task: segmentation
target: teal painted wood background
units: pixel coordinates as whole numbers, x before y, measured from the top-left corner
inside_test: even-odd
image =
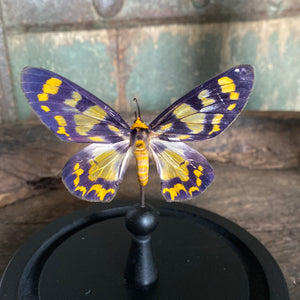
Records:
[[[254,66],[256,74],[255,87],[246,109],[251,110],[271,111],[275,110],[300,111],[300,79],[299,75],[300,49],[300,19],[297,13],[300,7],[299,1],[208,1],[185,0],[151,1],[147,5],[142,1],[133,0],[124,2],[115,0],[110,2],[111,6],[105,6],[105,1],[85,1],[81,0],[63,1],[37,1],[1,0],[2,17],[0,27],[0,122],[30,119],[33,115],[20,88],[20,73],[25,66],[43,67],[59,73],[77,83],[114,107],[121,111],[132,111],[132,97],[139,97],[143,110],[161,110],[193,88],[220,72],[235,65],[247,63]]]

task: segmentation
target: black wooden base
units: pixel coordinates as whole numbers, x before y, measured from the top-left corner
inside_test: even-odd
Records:
[[[52,223],[36,234],[22,247],[12,260],[3,276],[0,289],[0,299],[40,299],[44,300],[105,299],[169,299],[242,300],[246,299],[257,300],[284,300],[289,299],[286,284],[279,267],[265,248],[251,235],[235,224],[217,215],[205,210],[182,204],[165,204],[160,201],[158,209],[160,214],[158,228],[151,234],[153,254],[158,273],[158,281],[149,289],[144,291],[136,290],[126,284],[124,275],[131,237],[125,226],[125,216],[130,206],[116,207],[112,204],[106,205],[95,205],[87,209],[75,212]]]

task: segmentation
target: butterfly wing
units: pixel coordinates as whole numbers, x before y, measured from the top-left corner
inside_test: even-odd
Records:
[[[65,78],[47,70],[28,67],[23,70],[21,77],[21,84],[24,92],[31,106],[42,121],[49,128],[61,139],[67,141],[93,143],[91,142],[108,143],[116,143],[128,138],[130,133],[130,128],[117,112],[102,101],[87,91]]]
[[[219,134],[230,125],[244,107],[252,89],[254,78],[254,72],[252,66],[248,65],[240,65],[225,72],[215,77],[191,91],[173,104],[159,115],[155,120],[150,123],[149,128],[159,139],[170,141],[185,141],[209,139]]]
[[[161,181],[161,190],[164,197],[167,201],[177,201],[186,200],[196,196],[206,189],[214,179],[214,174],[212,168],[206,159],[199,153],[184,143],[180,142],[174,143],[157,139],[150,140],[150,149],[158,171]]]
[[[118,188],[119,183],[121,182],[127,167],[132,152],[129,149],[129,141],[122,141],[111,145],[107,144],[91,144],[73,156],[67,163],[62,172],[63,182],[71,193],[80,198],[89,201],[96,201],[107,202],[111,201],[114,197]]]

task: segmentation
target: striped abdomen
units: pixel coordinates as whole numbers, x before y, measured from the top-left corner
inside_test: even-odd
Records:
[[[144,141],[142,140],[137,140],[135,143],[134,148],[134,152],[133,150],[136,159],[137,169],[137,173],[138,181],[140,185],[145,186],[148,182],[149,162],[149,155]]]

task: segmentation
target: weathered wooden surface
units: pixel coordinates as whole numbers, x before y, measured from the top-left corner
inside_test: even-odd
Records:
[[[217,162],[213,163],[216,179],[212,186],[201,196],[187,203],[210,210],[230,219],[246,229],[262,242],[272,254],[280,266],[288,284],[291,300],[299,300],[300,286],[300,259],[299,255],[300,249],[299,241],[300,237],[300,204],[299,200],[300,192],[300,176],[299,169],[268,170],[252,169]],[[72,197],[59,180],[50,182],[38,182],[34,183],[35,195],[18,201],[13,204],[0,209],[0,272],[2,272],[15,251],[20,247],[29,236],[53,220],[75,210],[90,204]],[[130,166],[127,174],[114,201],[122,205],[122,199],[138,199],[138,187],[134,166]],[[146,188],[146,199],[161,199],[159,179],[152,164],[149,184]]]
[[[205,194],[188,203],[208,209],[232,220],[248,230],[266,246],[280,265],[288,284],[292,300],[296,300],[300,293],[300,244],[300,180],[299,163],[300,141],[300,113],[243,113],[229,129],[217,138],[193,144],[195,148],[205,155],[213,164],[216,176],[215,181]],[[0,208],[0,272],[2,272],[13,254],[31,234],[57,218],[89,204],[72,197],[62,185],[59,174],[69,157],[86,145],[61,142],[38,121],[0,125]],[[115,201],[122,204],[122,199],[138,199],[138,191],[134,163],[133,160]],[[159,179],[154,166],[152,164],[149,184],[146,188],[147,199],[161,199]],[[149,122],[155,115],[154,113],[144,114],[144,119]],[[125,117],[128,121],[132,120],[132,115]]]
[[[229,162],[253,169],[276,169],[298,167],[299,163],[300,135],[299,131],[300,125],[300,113],[286,113],[277,115],[272,113],[252,113],[248,112],[239,117],[234,124],[221,135],[213,139],[191,144],[193,147],[202,153],[211,161]],[[64,165],[71,156],[86,145],[62,142],[38,121],[18,123],[13,125],[9,124],[0,126],[0,207],[36,194],[35,183],[38,182],[47,184],[58,177]],[[145,121],[151,121],[157,114],[153,113],[143,114]],[[133,119],[130,114],[129,121]],[[134,164],[134,159],[130,162]]]

